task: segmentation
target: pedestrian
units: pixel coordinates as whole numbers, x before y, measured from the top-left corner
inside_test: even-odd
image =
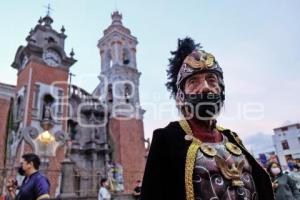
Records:
[[[140,180],[137,180],[136,183],[137,184],[133,191],[133,196],[135,199],[136,200],[140,200],[141,190],[141,185],[142,187],[141,182]]]
[[[100,186],[101,184],[98,195],[98,200],[111,200],[111,195],[108,189],[109,189],[109,184],[108,179],[105,178],[101,179]]]
[[[290,173],[288,173],[291,178],[296,182],[296,186],[300,193],[300,170],[296,167],[298,167],[297,164],[297,162],[294,169],[295,170],[288,172]]]
[[[6,185],[8,192],[9,192],[10,200],[48,200],[50,197],[49,193],[50,189],[50,184],[48,178],[39,172],[40,158],[35,154],[33,153],[23,154],[21,164],[19,168],[18,167],[18,172],[21,176],[25,176],[22,183],[20,187],[19,187],[17,182],[15,178],[9,178]],[[18,188],[19,192],[17,194],[16,192]]]
[[[295,161],[291,158],[290,157],[287,161],[287,163],[289,171],[293,171],[296,166]]]
[[[275,162],[271,162],[267,168],[267,170],[270,175],[272,182],[272,186],[274,190],[276,200],[300,200],[300,193],[296,186],[296,182],[287,174],[283,173],[281,168],[279,164]]]
[[[269,176],[245,147],[236,133],[226,128],[219,126],[216,119],[224,103],[225,97],[225,86],[223,76],[223,71],[213,55],[202,50],[199,44],[195,43],[193,39],[187,38],[178,41],[177,50],[171,52],[172,56],[169,60],[168,81],[166,85],[174,98],[178,108],[182,115],[182,119],[168,124],[165,128],[161,128],[154,131],[151,145],[147,160],[142,187],[141,200],[164,200],[229,199],[273,200],[274,198],[271,182]]]

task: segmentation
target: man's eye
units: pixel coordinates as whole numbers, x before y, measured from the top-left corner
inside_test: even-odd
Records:
[[[195,82],[195,80],[190,80],[188,83],[189,86],[194,84]]]
[[[211,78],[209,78],[208,81],[211,82],[217,82],[217,79],[213,77]]]

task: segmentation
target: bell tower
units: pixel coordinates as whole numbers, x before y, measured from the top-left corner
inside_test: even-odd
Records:
[[[140,107],[139,90],[139,80],[141,73],[137,70],[136,53],[136,47],[138,43],[137,38],[131,35],[131,31],[122,25],[122,16],[117,10],[111,14],[112,21],[111,25],[103,31],[104,35],[98,42],[97,46],[99,50],[101,61],[101,72],[99,77],[100,82],[93,95],[99,95],[101,100],[107,107],[110,116],[109,125],[109,129],[113,142],[113,162],[117,163],[122,165],[124,171],[123,175],[124,179],[125,191],[132,191],[134,184],[137,180],[142,178],[145,162],[144,130],[143,123],[143,115],[145,111]]]
[[[68,56],[65,51],[65,29],[63,26],[59,32],[52,28],[53,19],[47,14],[44,18],[40,18],[37,25],[31,30],[26,38],[27,44],[18,48],[12,65],[18,72],[15,101],[14,100],[13,122],[14,126],[10,133],[12,136],[12,144],[9,150],[9,158],[14,161],[15,165],[19,165],[20,156],[25,153],[32,152],[38,154],[41,158],[45,172],[50,179],[51,185],[51,194],[53,195],[58,183],[59,174],[51,174],[50,171],[59,171],[60,167],[60,163],[64,157],[64,151],[63,146],[67,137],[67,108],[68,82],[69,68],[77,61],[73,58],[74,54],[73,50]]]

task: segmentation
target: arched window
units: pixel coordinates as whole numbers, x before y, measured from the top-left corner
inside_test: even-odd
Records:
[[[22,119],[24,113],[23,96],[19,96],[17,99],[16,112],[16,120],[19,121]]]
[[[113,93],[112,84],[110,84],[108,85],[107,94],[107,101],[111,103],[113,102]]]
[[[132,85],[127,83],[124,85],[124,91],[125,99],[126,103],[129,103],[131,98],[132,98]]]
[[[77,122],[76,122],[72,120],[68,120],[68,130],[71,140],[75,140],[75,136],[77,133]]]
[[[108,68],[112,67],[112,57],[111,50],[108,50],[105,56],[105,64],[106,68]]]
[[[54,103],[54,99],[50,94],[46,94],[45,96],[44,94],[43,103],[43,108],[42,115],[42,119],[45,119],[52,120],[51,109],[52,104]]]
[[[130,57],[130,53],[128,49],[127,48],[123,49],[122,58],[122,60],[124,65],[128,65],[130,62],[131,58]]]

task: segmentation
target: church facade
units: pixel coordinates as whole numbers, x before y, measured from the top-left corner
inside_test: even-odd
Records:
[[[0,191],[5,192],[5,179],[10,176],[17,176],[21,180],[16,173],[16,168],[20,162],[22,154],[32,152],[38,154],[42,161],[41,170],[51,181],[51,197],[83,197],[96,196],[99,189],[100,179],[105,177],[109,179],[113,190],[117,193],[130,193],[133,189],[136,181],[142,179],[146,156],[143,121],[144,110],[140,107],[139,90],[139,80],[141,73],[137,70],[136,55],[137,38],[131,35],[130,30],[122,25],[122,15],[116,11],[111,15],[112,23],[104,32],[98,43],[99,55],[101,59],[101,71],[99,77],[99,84],[95,85],[95,89],[91,94],[78,86],[69,83],[70,75],[70,68],[76,63],[73,50],[68,54],[64,46],[66,36],[64,27],[59,31],[52,28],[53,19],[48,15],[39,19],[38,23],[30,32],[26,39],[27,44],[18,48],[11,66],[17,70],[17,82],[16,86],[0,83],[0,143]]]

